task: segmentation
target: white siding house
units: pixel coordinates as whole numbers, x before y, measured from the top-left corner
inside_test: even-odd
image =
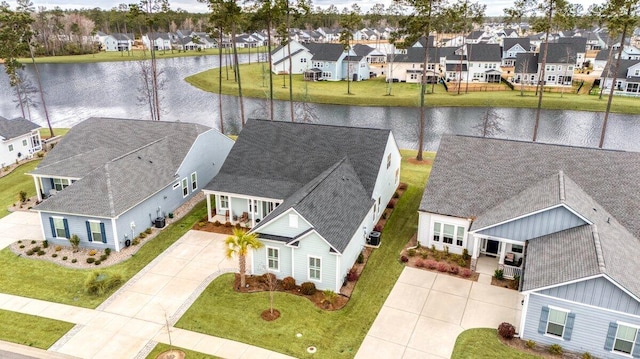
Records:
[[[42,146],[39,131],[40,126],[30,121],[23,118],[18,118],[9,120],[0,116],[0,169],[21,160],[30,158],[38,151],[42,150]]]

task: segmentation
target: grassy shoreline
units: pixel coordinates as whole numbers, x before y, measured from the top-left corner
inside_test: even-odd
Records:
[[[387,85],[384,78],[376,78],[364,81],[350,83],[351,95],[347,95],[347,85],[346,81],[332,82],[327,81],[315,82],[304,81],[302,75],[293,75],[294,100],[299,101],[328,104],[365,106],[418,107],[420,86],[412,83],[392,83],[392,96],[387,96]],[[465,94],[448,93],[440,83],[433,92],[426,95],[427,107],[494,107],[517,108],[537,108],[538,97],[532,92],[524,92],[523,97],[518,89],[510,90],[505,86],[505,91],[473,92]],[[599,112],[604,112],[606,108],[606,96],[601,100],[596,95],[544,92],[542,107],[547,110],[565,110]],[[252,80],[242,82],[243,96],[255,98],[268,98],[268,64],[259,63],[240,66],[242,78]],[[207,92],[218,93],[218,68],[199,73],[185,78],[188,83]],[[630,97],[616,96],[613,102],[611,112],[625,114],[640,114],[640,100]],[[288,75],[273,75],[274,99],[281,100],[289,100]],[[239,93],[231,72],[227,80],[226,69],[223,68],[222,94],[235,96]]]

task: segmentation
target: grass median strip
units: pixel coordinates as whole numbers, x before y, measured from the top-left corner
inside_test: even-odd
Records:
[[[182,328],[239,341],[297,357],[311,356],[305,349],[310,346],[317,346],[317,353],[313,354],[313,358],[350,358],[355,355],[361,343],[401,272],[404,266],[397,261],[400,251],[417,230],[417,211],[425,184],[431,168],[431,164],[413,164],[407,160],[415,157],[416,151],[403,151],[401,181],[407,183],[409,187],[398,203],[383,232],[381,247],[373,252],[347,306],[341,310],[330,312],[321,310],[305,298],[275,292],[274,307],[281,312],[281,317],[272,323],[261,320],[260,313],[269,307],[269,293],[239,294],[232,289],[234,278],[233,274],[224,275],[215,280],[196,301],[175,326]],[[426,159],[432,159],[435,153],[426,153]],[[297,333],[303,334],[298,339]]]
[[[41,317],[3,310],[0,310],[0,323],[3,323],[4,329],[0,331],[0,340],[6,341],[42,349],[46,350],[70,330],[76,324]]]
[[[492,359],[496,358],[509,359],[529,359],[540,358],[539,356],[533,355],[519,351],[505,345],[499,340],[495,329],[481,328],[477,329],[470,329],[463,332],[458,336],[452,355],[451,359],[464,359],[468,358],[483,359]]]
[[[50,262],[23,258],[14,254],[10,249],[6,248],[0,252],[0,292],[54,302],[89,308],[95,308],[113,293],[116,289],[107,292],[99,296],[93,296],[85,293],[83,285],[87,275],[91,270],[72,269],[59,266]],[[183,235],[200,219],[206,214],[206,203],[203,201],[198,204],[186,215],[176,222],[168,226],[156,237],[147,243],[135,254],[129,259],[114,266],[94,269],[120,273],[126,282]]]
[[[294,100],[318,103],[345,105],[419,107],[419,84],[409,83],[392,83],[391,97],[387,95],[388,85],[383,77],[350,83],[352,95],[347,95],[347,81],[304,81],[303,75],[293,75]],[[428,107],[494,107],[517,108],[537,108],[538,98],[534,92],[525,92],[523,97],[518,89],[512,91],[505,86],[503,91],[482,91],[457,94],[453,92],[447,92],[440,83],[431,94],[431,86],[425,100]],[[545,92],[542,105],[543,109],[590,111],[604,112],[606,107],[606,96],[601,100],[595,95],[569,93]],[[244,96],[258,98],[267,98],[269,76],[267,63],[240,65],[243,80],[242,86]],[[203,90],[218,93],[218,69],[212,69],[187,77],[185,80],[194,86]],[[640,114],[640,101],[633,97],[615,96],[611,112],[634,114]],[[274,98],[280,100],[289,100],[288,75],[273,75]],[[223,68],[223,94],[237,96],[237,84],[232,76],[227,77]],[[281,86],[285,83],[286,87]]]
[[[189,359],[218,359],[219,357],[198,352],[162,343],[158,343],[151,352],[147,355],[146,359],[155,359],[162,353],[169,350],[173,349],[182,351],[185,353],[185,357]]]

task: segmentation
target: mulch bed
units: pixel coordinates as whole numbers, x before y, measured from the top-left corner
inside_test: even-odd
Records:
[[[505,339],[498,335],[497,335],[500,341],[507,346],[511,347],[521,352],[530,354],[538,356],[542,358],[552,358],[556,359],[560,358],[567,359],[582,359],[582,353],[567,352],[565,351],[562,355],[550,354],[548,345],[536,344],[532,348],[528,348],[526,344],[527,340],[523,340],[518,338],[509,339]]]
[[[492,277],[491,285],[516,290],[518,290],[519,283],[518,282],[514,280],[504,279],[497,279],[496,277]]]
[[[408,162],[415,165],[431,165],[433,162],[433,160],[429,158],[425,158],[421,161],[419,161],[415,158],[411,157],[412,158],[407,159]]]
[[[209,222],[206,214],[200,221],[195,223],[192,228],[194,230],[204,231],[208,232],[224,234],[229,235],[233,235],[233,228],[242,228],[238,226],[238,227],[230,225],[228,226],[224,224],[215,222]]]

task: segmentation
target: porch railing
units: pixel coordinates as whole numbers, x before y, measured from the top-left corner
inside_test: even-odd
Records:
[[[519,267],[507,265],[506,264],[504,265],[503,274],[504,278],[510,279],[514,279],[516,276],[521,277],[522,277],[522,269]]]

